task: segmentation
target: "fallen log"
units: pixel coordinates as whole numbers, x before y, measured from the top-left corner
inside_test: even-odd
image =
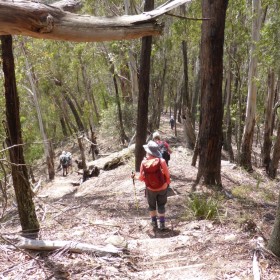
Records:
[[[97,159],[97,160],[92,161],[88,162],[88,166],[89,170],[94,169],[92,168],[96,167],[100,170],[110,170],[114,169],[119,166],[125,163],[126,159],[127,160],[134,155],[135,145],[132,145],[120,151],[112,154],[106,157]]]
[[[60,241],[40,240],[36,240],[32,239],[22,238],[17,247],[24,249],[34,250],[41,251],[49,251],[61,249],[65,249],[71,252],[80,253],[94,253],[98,255],[117,254],[122,252],[122,249],[118,248],[113,245],[109,244],[105,246],[91,245],[92,244],[81,243],[74,241]]]

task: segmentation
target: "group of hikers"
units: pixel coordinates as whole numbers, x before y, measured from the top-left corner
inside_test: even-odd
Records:
[[[170,175],[168,167],[168,163],[170,159],[170,155],[172,151],[166,141],[162,141],[159,133],[154,131],[153,136],[153,140],[148,141],[147,145],[142,145],[146,152],[146,156],[141,163],[139,175],[132,174],[132,178],[145,182],[146,188],[146,196],[151,220],[151,224],[154,230],[158,229],[162,230],[166,230],[165,223],[165,206],[167,202],[167,193],[170,182]]]
[[[142,145],[146,152],[146,156],[141,163],[139,175],[132,173],[132,180],[136,179],[145,182],[146,188],[145,196],[146,196],[151,219],[151,224],[154,230],[158,229],[165,230],[165,206],[167,202],[167,194],[170,183],[170,175],[168,165],[172,151],[169,145],[166,141],[162,141],[159,132],[153,132],[153,140],[148,141],[147,145]],[[63,176],[67,176],[69,167],[72,167],[72,153],[63,151],[60,157],[60,166],[63,170]],[[170,124],[172,130],[173,130],[175,121],[171,115]]]

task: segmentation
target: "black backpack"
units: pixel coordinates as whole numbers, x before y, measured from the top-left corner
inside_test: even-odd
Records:
[[[162,158],[166,160],[164,161],[168,162],[170,159],[170,154],[169,154],[164,142],[162,141],[159,145],[158,143],[160,151],[162,155]]]
[[[69,161],[69,158],[65,155],[61,158],[61,162],[62,166],[67,166]]]

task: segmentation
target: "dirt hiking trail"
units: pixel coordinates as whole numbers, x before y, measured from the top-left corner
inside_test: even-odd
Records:
[[[130,175],[134,167],[134,157],[114,170],[100,172],[99,176],[90,179],[78,186],[74,186],[73,182],[78,182],[82,177],[74,171],[64,178],[60,170],[54,181],[44,183],[34,199],[38,216],[41,225],[40,240],[64,240],[104,246],[110,244],[123,249],[120,254],[108,254],[100,256],[96,254],[68,252],[67,248],[49,252],[23,251],[2,241],[0,257],[1,266],[0,279],[118,279],[189,280],[198,279],[202,280],[253,279],[253,258],[258,238],[262,238],[265,242],[269,237],[273,225],[276,209],[278,193],[277,182],[268,181],[260,169],[250,174],[224,159],[222,163],[222,182],[224,187],[233,193],[232,200],[221,196],[218,219],[212,220],[197,220],[191,212],[189,205],[192,194],[192,186],[196,178],[197,168],[191,166],[192,151],[185,148],[182,127],[178,123],[178,137],[169,127],[167,116],[163,116],[160,132],[162,137],[169,142],[173,151],[169,164],[172,183],[168,193],[166,231],[155,231],[151,229],[146,200],[144,196],[144,183],[137,181],[135,189]],[[5,217],[1,223],[1,233],[11,244],[21,230],[15,205],[10,206]],[[268,254],[262,253],[259,257],[259,268],[264,280],[280,279],[280,262]],[[215,192],[200,184],[196,192],[216,196]],[[268,213],[272,215],[272,220],[264,219]]]

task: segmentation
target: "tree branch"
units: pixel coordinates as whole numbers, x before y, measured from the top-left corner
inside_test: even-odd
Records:
[[[164,27],[157,22],[158,17],[181,5],[192,1],[190,0],[175,0],[162,5],[154,10],[137,15],[114,17],[109,18],[74,14],[63,11],[57,4],[52,6],[40,3],[23,0],[0,0],[0,35],[19,35],[28,36],[36,38],[68,41],[85,42],[91,42],[134,39],[146,36],[160,35]]]

